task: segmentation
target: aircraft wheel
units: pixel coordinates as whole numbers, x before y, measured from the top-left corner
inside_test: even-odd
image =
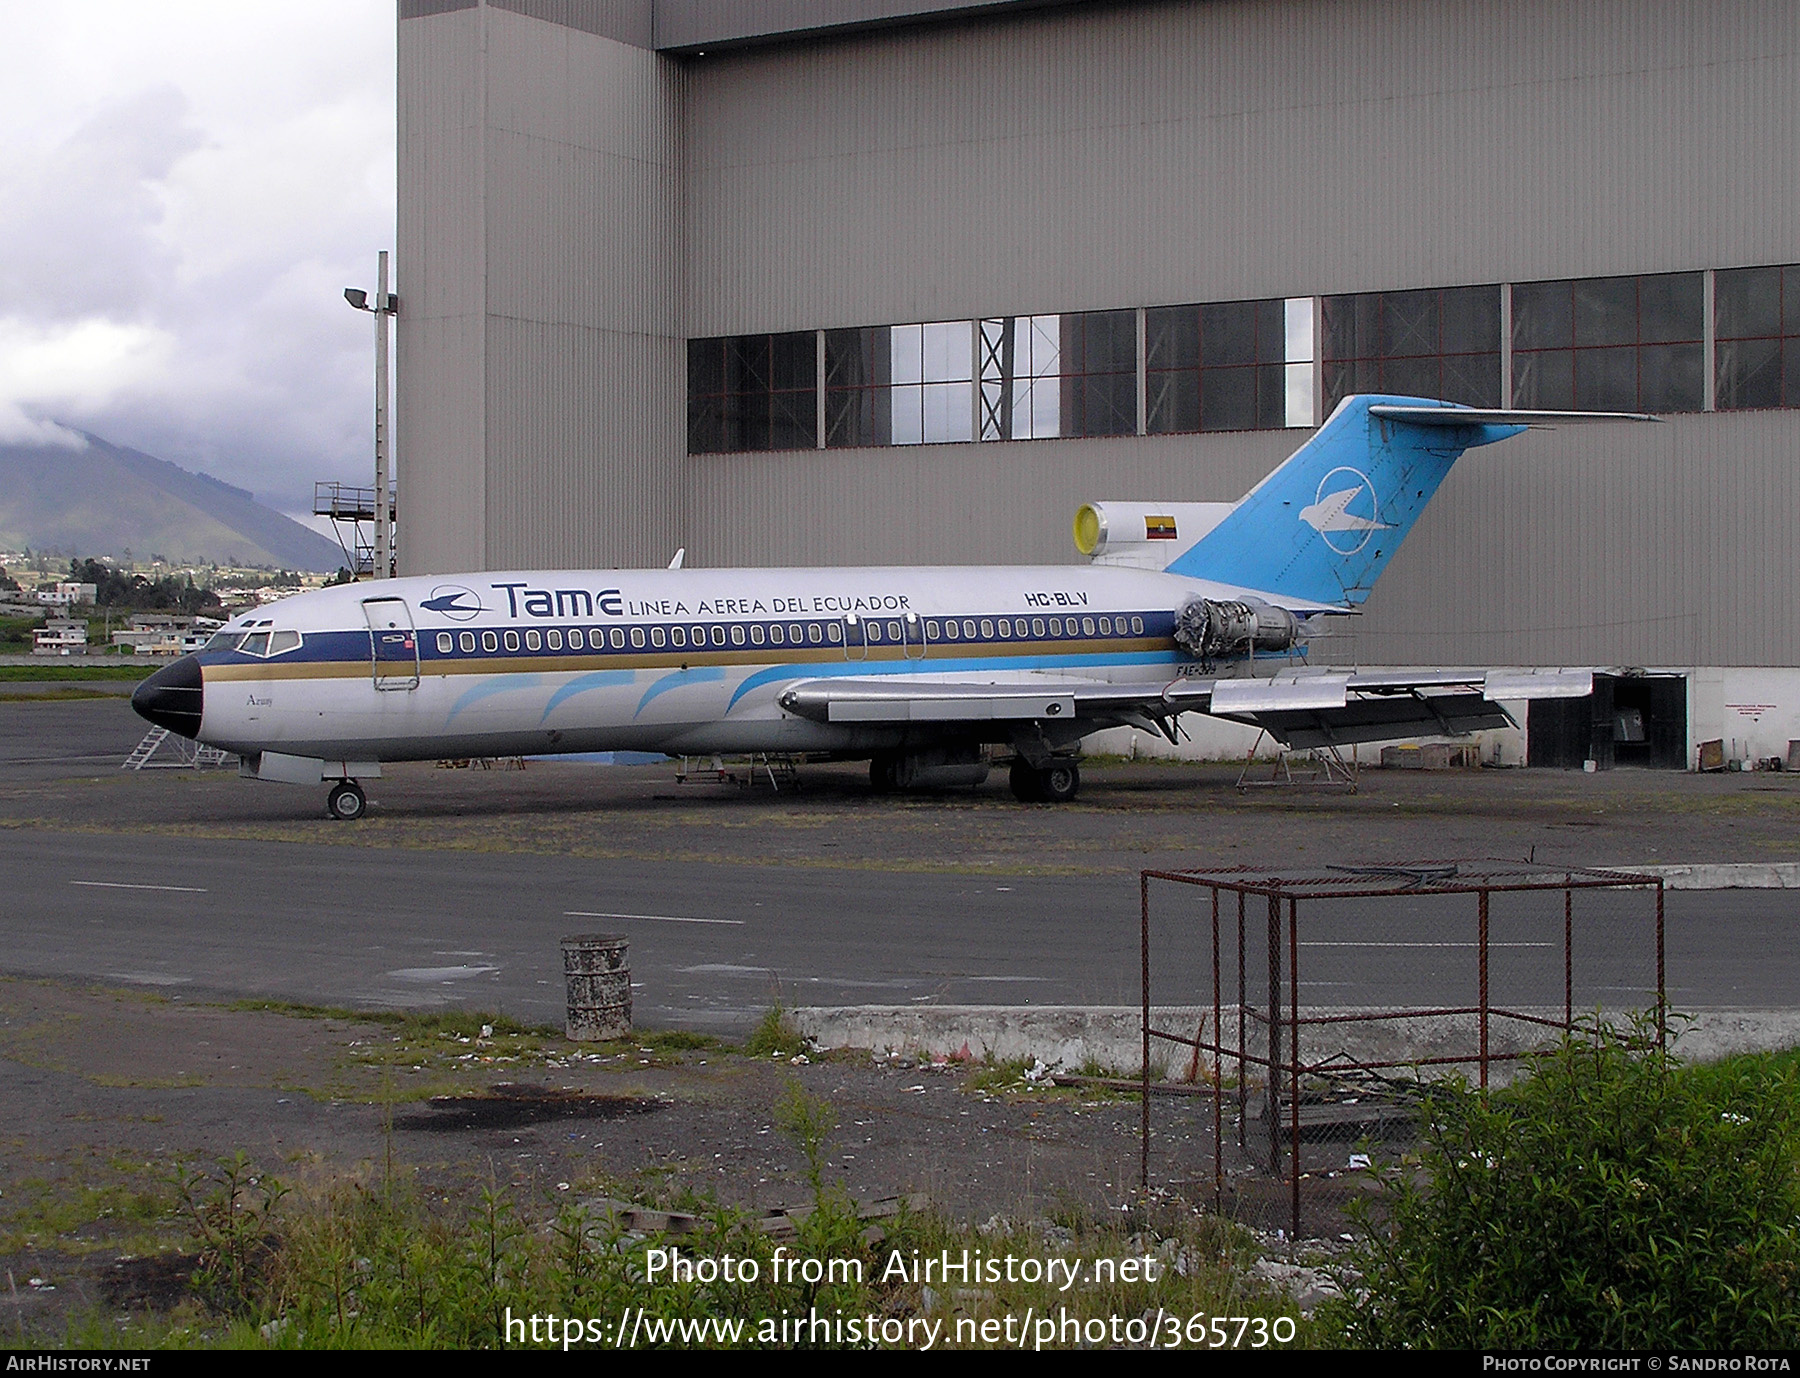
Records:
[[[1023,758],[1014,758],[1009,773],[1009,784],[1015,799],[1023,803],[1045,802],[1042,784],[1042,773],[1033,767]]]
[[[352,781],[343,781],[332,788],[327,801],[328,816],[338,821],[353,821],[363,816],[366,811],[367,803],[365,793],[358,784]]]
[[[1080,779],[1078,766],[1072,761],[1056,761],[1039,773],[1041,782],[1042,797],[1049,803],[1065,803],[1073,800],[1079,791]]]
[[[873,755],[870,764],[870,781],[873,792],[879,794],[895,793],[898,789],[899,756],[895,753],[886,752]]]

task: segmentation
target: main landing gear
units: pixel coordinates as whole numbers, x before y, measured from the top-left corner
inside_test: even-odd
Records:
[[[1044,767],[1034,767],[1022,757],[1016,757],[1011,765],[1009,783],[1015,798],[1021,802],[1066,803],[1074,799],[1079,791],[1080,777],[1078,765],[1074,760],[1053,759]]]
[[[343,780],[333,787],[328,796],[327,805],[328,816],[335,820],[352,821],[365,815],[367,804],[366,795],[358,783],[350,780]]]

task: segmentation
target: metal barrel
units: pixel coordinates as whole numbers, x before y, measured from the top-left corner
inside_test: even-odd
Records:
[[[628,940],[622,936],[590,935],[572,935],[562,939],[561,946],[566,986],[566,1032],[569,1039],[579,1041],[599,1041],[627,1036],[631,1031],[631,1003],[630,972],[627,958]]]

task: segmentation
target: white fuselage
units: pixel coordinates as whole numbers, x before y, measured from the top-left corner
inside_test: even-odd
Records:
[[[1200,666],[1172,640],[1174,611],[1190,596],[1236,598],[1241,590],[1145,569],[1053,567],[544,571],[413,578],[353,584],[296,596],[238,617],[198,658],[205,686],[200,741],[247,756],[266,751],[301,757],[371,761],[628,749],[674,753],[868,751],[899,745],[905,733],[892,727],[813,722],[784,711],[776,699],[792,683],[823,678],[891,676],[1000,684],[1045,677],[1139,683],[1197,673]]]

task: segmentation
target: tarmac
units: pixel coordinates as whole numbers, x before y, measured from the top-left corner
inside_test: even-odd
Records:
[[[836,1110],[830,1173],[861,1197],[921,1191],[963,1218],[1116,1208],[1136,1190],[1136,1100],[1020,1079],[1018,1064],[1033,1059],[1134,1070],[1141,982],[1139,872],[1224,866],[1310,867],[1498,857],[1556,866],[1664,867],[1671,887],[1725,879],[1757,886],[1667,892],[1667,979],[1674,1006],[1715,1020],[1721,1049],[1789,1035],[1800,997],[1794,868],[1800,861],[1800,777],[1510,771],[1364,772],[1359,793],[1235,788],[1236,767],[1090,761],[1076,804],[1020,806],[999,777],[976,792],[876,797],[855,765],[802,766],[796,790],[677,783],[672,763],[623,767],[531,761],[523,769],[398,766],[372,787],[369,817],[352,825],[325,818],[323,791],[243,781],[230,771],[120,770],[145,728],[120,698],[0,702],[0,838],[8,881],[0,928],[0,1266],[122,1298],[99,1263],[152,1246],[122,1236],[121,1204],[165,1179],[176,1160],[207,1162],[239,1149],[308,1179],[366,1172],[388,1158],[448,1189],[494,1179],[554,1200],[560,1185],[646,1201],[685,1189],[763,1209],[805,1200],[799,1157],[774,1126],[772,1107],[792,1080]],[[559,938],[583,930],[627,934],[642,1042],[582,1050],[548,1031],[511,1043],[370,1022],[355,1011],[492,1012],[555,1027],[562,1010]],[[1322,935],[1304,959],[1321,1008],[1443,992],[1467,972],[1470,914],[1457,910],[1444,937],[1401,905],[1364,931]],[[1653,982],[1654,945],[1642,911],[1617,906],[1593,928],[1619,1002]],[[655,1040],[683,1030],[740,1039],[777,1003],[835,1054],[752,1058],[716,1042],[682,1051]],[[1151,1181],[1175,1184],[1202,1176],[1198,1111],[1158,1108]],[[1544,1006],[1545,950],[1526,934],[1496,971]],[[1158,1007],[1206,1004],[1181,976],[1192,942],[1154,967]],[[570,1095],[642,1112],[568,1123],[534,1105]]]

